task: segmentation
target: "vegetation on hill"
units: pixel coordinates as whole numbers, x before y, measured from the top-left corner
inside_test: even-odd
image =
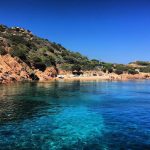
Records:
[[[16,27],[9,28],[9,27],[2,25],[0,25],[0,55],[4,55],[8,53],[9,54],[14,57],[16,56],[18,57],[32,68],[38,69],[42,71],[43,71],[49,66],[53,66],[58,68],[59,69],[72,71],[70,70],[101,70],[105,72],[111,73],[114,72],[117,74],[121,74],[125,72],[129,73],[130,74],[136,74],[138,73],[137,68],[132,67],[127,65],[117,64],[106,63],[95,59],[91,60],[77,52],[73,52],[65,48],[60,44],[58,44],[54,42],[50,42],[49,40],[38,37],[32,34],[32,32],[28,30],[22,28]],[[141,68],[140,71],[145,72],[150,72],[150,63],[148,62],[137,61],[136,64],[140,65],[145,66],[145,68]]]
[[[150,62],[146,61],[135,61],[137,62],[132,62],[128,64],[135,64],[141,66],[149,66],[150,64]]]
[[[77,52],[73,52],[63,47],[62,45],[51,42],[46,39],[43,39],[36,36],[31,33],[31,31],[23,29],[18,27],[8,28],[7,26],[1,25],[0,26],[0,54],[3,55],[7,53],[11,54],[14,58],[15,55],[31,66],[43,70],[48,66],[54,66],[58,65],[63,69],[67,70],[71,70],[73,67],[73,65],[80,65],[83,70],[88,70],[93,69],[98,66],[99,66],[99,61],[97,60],[90,60],[86,57]]]
[[[140,72],[149,73],[150,71],[150,62],[146,61],[138,61],[129,63],[131,65],[136,65],[137,67],[137,69],[138,67]]]

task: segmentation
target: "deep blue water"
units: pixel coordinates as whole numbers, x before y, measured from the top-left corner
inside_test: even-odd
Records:
[[[118,82],[81,82],[78,81],[74,82],[65,82],[43,83],[21,83],[9,85],[0,85],[0,150],[62,150],[137,150],[150,150],[150,81],[140,81]]]

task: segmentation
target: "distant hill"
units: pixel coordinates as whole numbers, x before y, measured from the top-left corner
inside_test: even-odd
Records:
[[[148,61],[137,61],[129,63],[131,65],[135,65],[139,66],[144,67],[150,66],[150,62]]]

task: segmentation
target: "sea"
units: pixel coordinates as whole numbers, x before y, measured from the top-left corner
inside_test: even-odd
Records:
[[[16,83],[5,85],[0,85],[0,150],[150,150],[150,81],[145,80],[133,81],[111,81],[90,81],[86,82],[78,81],[72,81],[68,82],[60,81],[44,83],[39,82]]]

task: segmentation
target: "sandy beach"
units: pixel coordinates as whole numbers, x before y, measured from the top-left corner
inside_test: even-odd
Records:
[[[84,75],[80,76],[66,75],[65,74],[64,78],[60,78],[58,77],[54,79],[58,80],[71,81],[79,80],[82,81],[90,81],[94,80],[101,81],[122,81],[133,80],[137,80],[150,79],[150,74],[146,73],[141,73],[133,75],[129,74],[125,74],[119,75],[113,73],[111,74],[104,74],[100,76],[88,76]]]

